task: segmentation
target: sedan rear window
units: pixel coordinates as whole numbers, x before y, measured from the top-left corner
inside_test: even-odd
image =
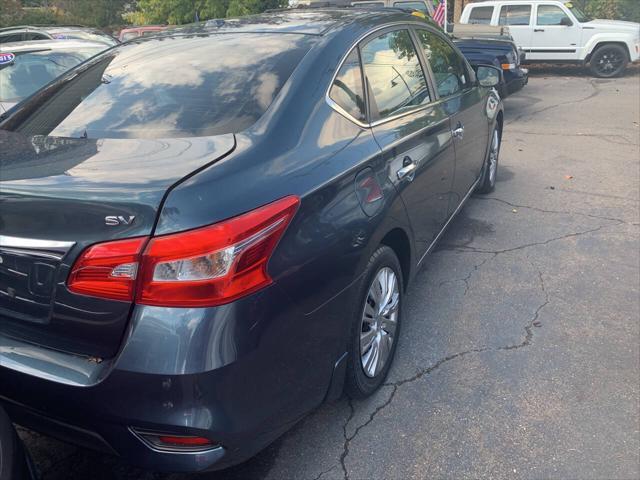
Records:
[[[0,102],[16,103],[30,95],[37,90],[68,70],[101,51],[101,48],[85,48],[87,49],[59,50],[48,50],[25,53],[17,53],[14,62],[0,66]]]
[[[39,104],[27,105],[32,110],[16,124],[9,118],[9,128],[31,135],[94,138],[161,138],[217,135],[245,130],[262,116],[314,41],[314,37],[302,34],[205,34],[139,39],[106,52],[80,72],[76,71],[65,77]]]

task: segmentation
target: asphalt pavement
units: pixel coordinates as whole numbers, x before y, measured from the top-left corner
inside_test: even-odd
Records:
[[[385,386],[367,401],[340,401],[322,406],[251,461],[230,470],[197,477],[202,480],[373,479],[501,478],[520,479],[640,479],[640,77],[638,67],[620,79],[602,80],[585,76],[581,69],[536,68],[528,86],[505,101],[506,120],[495,193],[472,197],[410,287],[396,359]],[[45,480],[186,480],[189,476],[155,474],[131,468],[114,459],[21,431]]]

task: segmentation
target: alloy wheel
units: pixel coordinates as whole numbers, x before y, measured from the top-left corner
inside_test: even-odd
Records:
[[[362,368],[367,377],[372,378],[379,374],[389,359],[391,353],[397,327],[400,298],[399,283],[395,271],[388,267],[384,267],[378,271],[369,289],[365,303],[362,317],[360,339],[360,352]]]
[[[619,52],[612,50],[607,49],[598,57],[595,63],[595,68],[598,73],[603,76],[610,76],[617,72],[619,68],[623,65],[624,61],[623,56]]]
[[[489,155],[489,181],[492,186],[495,182],[499,151],[499,138],[498,131],[496,128],[493,133],[491,145]]]

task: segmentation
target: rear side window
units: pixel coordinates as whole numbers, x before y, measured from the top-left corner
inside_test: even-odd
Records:
[[[500,25],[521,26],[530,24],[531,10],[531,5],[503,5],[500,10],[499,23]]]
[[[26,32],[25,35],[25,40],[48,40],[49,38],[45,35],[40,33],[30,32]]]
[[[170,138],[234,133],[247,129],[263,115],[304,55],[315,41],[315,37],[304,35],[237,33],[157,38],[128,43],[106,52],[81,71],[66,77],[50,89],[48,97],[25,105],[26,112],[8,123],[10,128],[28,135],[47,135],[79,138]]]
[[[559,7],[555,5],[539,5],[537,9],[537,25],[553,26],[556,25],[569,25],[572,23],[564,11]]]
[[[490,24],[492,18],[494,7],[492,6],[486,6],[482,7],[474,7],[472,8],[469,16],[468,23],[473,24]]]
[[[423,30],[419,30],[418,36],[426,57],[431,67],[436,83],[437,90],[440,97],[445,97],[453,95],[471,86],[463,59],[446,41],[436,34]]]
[[[20,101],[65,72],[90,57],[99,53],[100,49],[74,49],[68,51],[52,50],[17,54],[15,60],[10,64],[0,66],[0,101],[12,103]]]
[[[396,114],[402,113],[429,102],[430,98],[424,74],[408,30],[399,30],[384,34],[369,41],[361,49],[362,61],[365,75],[372,92],[370,103],[373,116],[384,118]]]
[[[357,48],[351,52],[342,65],[335,79],[330,92],[330,98],[350,115],[354,118],[361,121],[365,121],[365,113],[363,85],[358,51]]]
[[[4,35],[0,35],[0,43],[5,43],[18,42],[23,40],[23,34],[21,31],[20,33],[8,34]]]

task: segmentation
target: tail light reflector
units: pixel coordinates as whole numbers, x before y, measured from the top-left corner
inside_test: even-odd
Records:
[[[296,211],[299,203],[299,197],[289,196],[249,212],[216,224],[184,232],[150,238],[143,238],[103,243],[88,248],[74,266],[69,281],[69,289],[77,293],[121,300],[135,301],[139,304],[161,306],[190,307],[214,306],[226,303],[261,289],[272,281],[267,272],[267,263],[273,251]],[[98,263],[101,269],[95,272],[105,284],[83,283],[74,272],[82,272],[87,259]]]
[[[207,438],[197,436],[168,434],[140,430],[136,428],[129,428],[139,439],[152,448],[163,451],[182,452],[195,452],[208,450],[220,446],[219,444]]]
[[[68,282],[68,286],[71,292],[117,300],[129,301],[133,299],[138,267],[139,256],[148,238],[143,236],[129,239],[102,243],[91,246],[84,251],[75,263],[71,271]]]

